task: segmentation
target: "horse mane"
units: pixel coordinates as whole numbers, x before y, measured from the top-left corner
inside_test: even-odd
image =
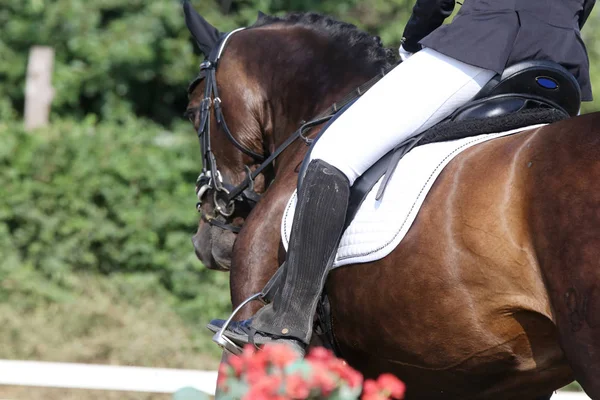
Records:
[[[371,35],[361,30],[353,24],[339,21],[325,15],[311,12],[294,12],[281,17],[268,15],[260,13],[256,23],[250,27],[253,28],[277,24],[281,24],[289,26],[299,26],[314,30],[332,39],[338,46],[345,47],[345,51],[352,55],[355,60],[364,62],[380,70],[393,68],[392,67],[397,64],[396,52],[383,46],[380,37]]]

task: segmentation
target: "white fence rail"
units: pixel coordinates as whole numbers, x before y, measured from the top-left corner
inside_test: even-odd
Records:
[[[108,366],[80,364],[0,360],[0,385],[4,385],[90,389],[146,392],[153,393],[173,393],[184,387],[192,387],[209,394],[214,394],[216,383],[217,373],[212,371],[203,371],[117,366]]]
[[[217,373],[213,371],[179,370],[175,369],[115,366],[63,363],[0,360],[0,385],[47,387],[145,392],[152,393],[174,393],[183,387],[192,387],[203,392],[214,395],[216,385]],[[551,399],[556,400],[591,400],[586,394],[574,392],[559,392]]]

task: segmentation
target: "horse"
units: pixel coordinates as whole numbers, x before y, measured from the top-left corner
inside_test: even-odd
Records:
[[[390,372],[407,383],[407,399],[548,399],[552,392],[577,379],[591,398],[600,400],[600,191],[595,186],[600,180],[600,114],[593,113],[475,145],[456,157],[438,177],[408,234],[392,253],[378,261],[333,269],[326,282],[335,341],[342,357],[368,378]],[[234,308],[264,287],[284,259],[280,228],[283,211],[297,184],[299,168],[309,147],[307,138],[315,136],[322,125],[313,126],[299,140],[289,141],[291,132],[396,61],[377,39],[351,25],[320,15],[295,13],[282,17],[261,15],[253,26],[229,36],[213,79],[219,93],[212,98],[206,75],[196,79],[190,87],[187,114],[198,131],[209,125],[203,134],[205,170],[222,183],[210,187],[198,182],[201,218],[192,242],[198,257],[209,269],[229,271],[232,304]],[[227,194],[239,186],[255,195],[230,203]],[[254,302],[247,304],[235,318],[250,318],[262,304]],[[260,164],[288,140],[287,147],[265,167]],[[219,32],[199,15],[195,15],[208,31]],[[204,43],[203,53],[215,51],[216,43]]]

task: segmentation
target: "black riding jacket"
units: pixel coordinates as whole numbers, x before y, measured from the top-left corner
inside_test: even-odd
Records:
[[[453,12],[455,7],[455,0],[417,0],[411,16],[406,25],[403,35],[402,42],[405,49],[410,52],[418,52],[421,48],[420,41],[443,24],[444,20],[450,16]],[[582,11],[579,17],[579,28],[582,29],[590,14],[595,4],[595,0],[585,0]]]
[[[517,62],[529,60],[545,60],[559,63],[572,73],[577,79],[581,87],[583,100],[591,100],[591,86],[589,80],[589,62],[586,49],[579,32],[585,23],[595,5],[595,0],[464,0],[464,4],[450,25],[442,25],[444,20],[454,12],[455,0],[417,0],[410,18],[404,30],[402,42],[404,49],[415,53],[425,46],[463,62],[500,73],[507,67]]]

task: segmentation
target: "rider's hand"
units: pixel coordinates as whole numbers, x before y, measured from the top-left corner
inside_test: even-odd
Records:
[[[413,55],[414,53],[408,51],[401,45],[399,49],[399,51],[400,57],[402,61],[405,61]]]

